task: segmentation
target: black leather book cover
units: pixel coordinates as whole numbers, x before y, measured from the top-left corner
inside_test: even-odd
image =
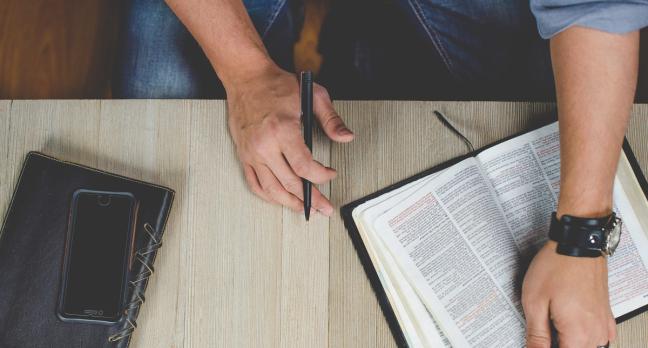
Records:
[[[521,132],[491,144],[481,149],[440,164],[413,176],[391,185],[383,189],[345,205],[340,209],[341,215],[350,238],[372,287],[373,290],[376,295],[383,314],[387,321],[393,337],[399,347],[408,347],[407,341],[398,321],[392,306],[383,287],[377,272],[373,264],[358,230],[352,215],[354,209],[365,202],[380,196],[409,183],[449,167],[467,158],[477,156],[479,152],[527,132]],[[623,150],[643,191],[644,195],[648,196],[648,183],[627,140],[624,139]],[[645,306],[615,319],[620,323],[644,312],[648,310],[648,306]],[[544,121],[540,126],[547,125]]]
[[[5,217],[0,236],[0,347],[127,347],[130,342],[130,334],[135,328],[139,310],[157,252],[171,208],[174,192],[167,188],[55,159],[40,153],[32,152],[27,155]],[[56,314],[62,271],[62,266],[71,200],[74,192],[81,188],[102,191],[131,192],[139,202],[137,221],[135,232],[134,259],[129,276],[126,315],[119,323],[110,326],[104,325],[62,322]]]

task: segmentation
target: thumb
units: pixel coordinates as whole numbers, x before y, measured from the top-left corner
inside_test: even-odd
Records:
[[[548,304],[535,305],[531,308],[525,308],[525,313],[527,324],[527,331],[526,335],[527,341],[527,348],[551,348],[551,335]]]
[[[325,134],[334,141],[339,142],[349,142],[353,139],[354,135],[352,131],[348,129],[341,118],[334,109],[328,93],[324,87],[318,85],[314,85],[314,112],[319,123]]]
[[[608,321],[608,333],[609,341],[614,341],[616,338],[616,322],[613,315],[611,315],[609,320]]]

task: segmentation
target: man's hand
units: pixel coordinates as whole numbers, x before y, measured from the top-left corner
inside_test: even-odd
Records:
[[[564,256],[556,253],[556,243],[550,240],[534,258],[525,277],[522,292],[522,301],[527,322],[527,340],[528,348],[549,348],[551,344],[550,319],[558,332],[559,347],[564,348],[593,348],[604,345],[616,338],[616,325],[609,305],[607,259],[603,257],[593,258]]]
[[[200,44],[226,89],[228,98],[229,128],[243,166],[246,179],[253,192],[268,201],[275,202],[299,211],[303,210],[301,177],[316,183],[324,183],[335,177],[336,171],[315,161],[305,144],[301,133],[299,87],[295,76],[277,67],[272,61],[241,0],[204,1],[200,0],[165,0]],[[336,142],[350,142],[354,135],[344,124],[333,108],[328,94],[324,88],[314,84],[314,110],[316,117],[327,136]],[[326,216],[333,212],[332,204],[314,187],[312,194],[312,207]]]
[[[303,211],[303,188],[301,178],[305,178],[314,183],[323,184],[333,179],[336,175],[336,171],[314,160],[304,142],[301,129],[299,87],[296,76],[274,66],[252,79],[232,85],[227,89],[228,99],[229,128],[242,164],[247,182],[252,191],[265,200],[286,206],[296,211]],[[345,125],[334,109],[327,91],[320,85],[314,84],[314,114],[325,134],[336,142],[350,142],[353,138],[353,134]],[[314,187],[312,193],[312,207],[321,213],[328,216],[332,214],[333,208],[330,202]]]

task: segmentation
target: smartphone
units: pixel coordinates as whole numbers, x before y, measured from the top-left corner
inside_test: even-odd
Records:
[[[63,266],[62,284],[57,314],[61,320],[68,321],[113,324],[120,320],[124,311],[127,292],[128,272],[131,264],[134,239],[134,229],[137,213],[137,202],[132,193],[97,191],[81,189],[73,193]]]

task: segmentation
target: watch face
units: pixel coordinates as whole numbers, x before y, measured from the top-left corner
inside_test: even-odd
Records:
[[[609,256],[613,255],[620,241],[621,235],[622,226],[622,222],[619,218],[615,218],[612,224],[608,230],[606,230],[606,243],[604,252]]]

